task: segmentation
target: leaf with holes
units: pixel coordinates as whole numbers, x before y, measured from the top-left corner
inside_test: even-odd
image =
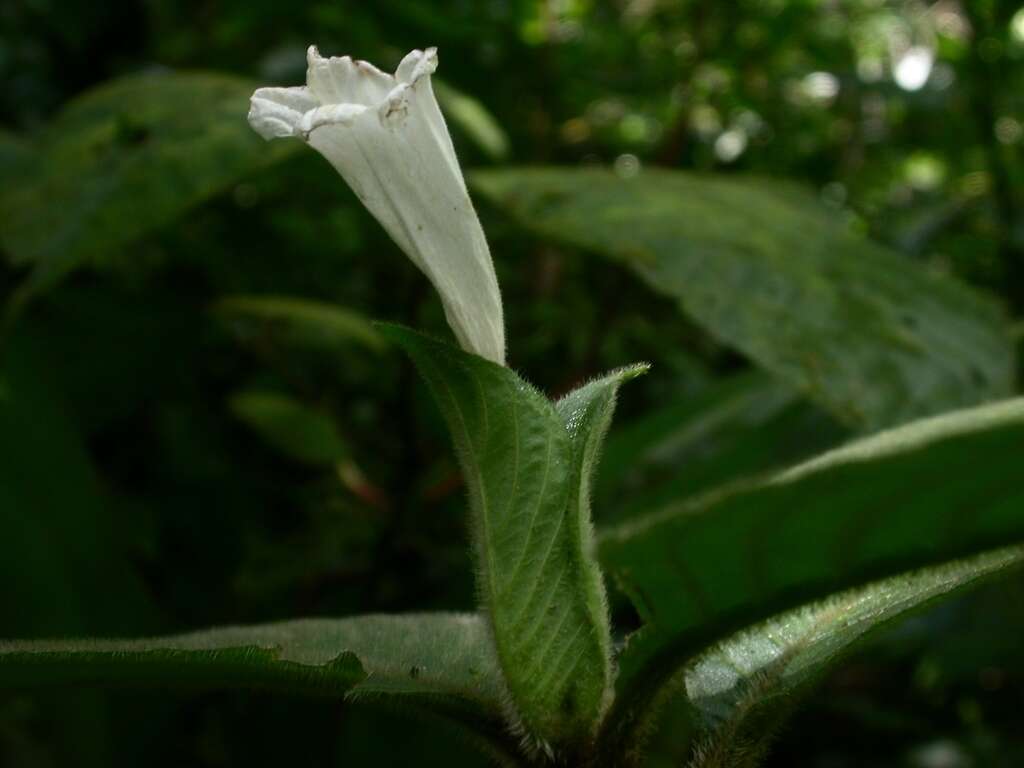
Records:
[[[338,619],[307,619],[252,626],[224,627],[159,638],[0,641],[0,690],[30,690],[54,686],[174,687],[212,689],[262,689],[298,695],[345,697],[381,697],[444,714],[472,728],[496,750],[502,746],[501,703],[502,688],[485,621],[475,614],[438,614],[372,615]]]
[[[430,388],[451,431],[469,489],[480,596],[491,623],[499,662],[507,686],[514,719],[540,749],[576,752],[587,748],[611,694],[610,640],[603,584],[591,551],[588,502],[590,477],[619,383],[644,369],[625,369],[567,396],[556,407],[511,370],[406,329],[385,325],[382,332],[408,353]]]
[[[1013,353],[1003,315],[993,304],[953,281],[929,273],[883,247],[854,235],[810,194],[790,184],[754,178],[700,176],[677,171],[647,170],[628,180],[601,169],[542,169],[481,170],[468,176],[474,188],[536,233],[622,262],[654,290],[679,302],[679,307],[721,341],[736,348],[848,423],[873,429],[954,408],[973,405],[1012,393]]]

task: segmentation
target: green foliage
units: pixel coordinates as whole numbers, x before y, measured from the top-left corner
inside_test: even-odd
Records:
[[[508,687],[513,714],[522,729],[546,751],[556,747],[585,749],[610,699],[611,687],[610,635],[602,581],[591,550],[589,486],[600,443],[609,422],[618,385],[644,368],[625,369],[578,390],[554,405],[508,369],[404,329],[387,326],[383,332],[409,354],[429,386],[449,426],[466,477],[474,519],[472,526],[477,555],[479,595],[492,627],[499,662]]]
[[[31,155],[31,150],[23,140],[16,135],[5,131],[0,131],[0,173],[6,178],[10,178],[29,162]]]
[[[629,643],[620,659],[621,718],[642,731],[671,672],[714,639],[778,611],[884,575],[977,552],[1024,537],[1024,491],[1016,480],[1019,462],[1016,451],[1024,437],[1024,400],[1017,399],[925,420],[859,441],[764,481],[746,482],[674,504],[601,533],[600,559],[630,595],[647,624]],[[968,472],[961,467],[965,455],[972,458]]]
[[[650,170],[625,180],[605,170],[517,169],[475,172],[470,178],[474,187],[532,231],[556,241],[578,246],[624,263],[656,291],[679,301],[680,307],[720,341],[733,346],[850,424],[875,428],[959,406],[971,405],[1010,393],[1014,366],[1004,318],[990,303],[953,282],[927,274],[887,250],[854,236],[805,192],[787,184],[756,179],[709,178],[675,171]]]
[[[1021,540],[1020,401],[918,425],[812,459],[853,434],[1010,394],[1021,373],[1024,296],[1022,114],[1024,47],[1017,2],[947,3],[921,14],[917,3],[841,2],[418,3],[186,4],[40,0],[0,13],[0,296],[19,316],[0,342],[0,638],[150,636],[223,623],[231,627],[145,641],[0,641],[0,764],[26,766],[411,765],[545,764],[544,745],[566,762],[651,765],[924,765],[938,744],[958,765],[1022,765],[1019,549],[988,550]],[[392,68],[409,48],[439,45],[437,94],[463,163],[523,164],[470,174],[500,275],[515,375],[405,332],[446,413],[468,418],[452,432],[464,463],[488,469],[465,480],[450,457],[442,418],[369,318],[389,318],[437,333],[445,326],[441,305],[328,165],[295,142],[262,143],[244,122],[253,85],[301,83],[309,42]],[[620,406],[623,424],[599,452],[619,384],[637,369],[591,378],[637,358],[654,364]],[[908,91],[895,76],[906,43],[935,50],[928,82]],[[479,592],[463,542],[462,483],[469,484]],[[487,591],[484,532],[507,589]],[[283,690],[306,698],[203,692],[210,688]],[[942,606],[882,634],[876,630],[942,598]],[[1012,320],[955,277],[1006,300]],[[482,486],[499,525],[480,532]],[[996,574],[1001,581],[957,601],[944,599]],[[156,693],[69,689],[84,686],[155,687]],[[594,560],[589,497],[601,522]],[[261,623],[295,615],[355,617]],[[537,508],[536,529],[514,513]],[[518,445],[522,463],[501,462]],[[548,485],[530,485],[547,465]]]
[[[18,164],[16,177],[5,184],[0,199],[0,240],[15,265],[32,267],[32,275],[23,297],[47,288],[77,267],[114,258],[137,237],[172,223],[183,212],[222,191],[248,175],[286,157],[296,149],[285,142],[269,147],[252,132],[245,121],[248,99],[255,85],[248,80],[217,74],[158,74],[133,76],[108,83],[80,97],[67,106],[37,141],[30,162]],[[47,211],[60,211],[59,217],[47,216]]]
[[[483,621],[469,614],[405,614],[396,616],[375,615],[346,619],[309,619],[243,627],[220,628],[167,637],[132,640],[6,641],[0,644],[0,685],[8,689],[60,684],[130,684],[265,688],[321,695],[385,695],[463,699],[497,715],[499,703],[499,684]]]
[[[56,635],[92,635],[103,632],[141,632],[150,626],[155,612],[143,584],[126,551],[128,534],[104,503],[103,489],[84,438],[68,415],[70,406],[54,378],[54,351],[41,344],[27,344],[20,341],[5,344],[0,359],[0,584],[0,630],[4,638]],[[63,691],[36,719],[55,744],[74,744],[74,756],[63,750],[57,754],[82,765],[103,765],[115,751],[106,735],[116,713],[104,697],[93,691]],[[0,729],[13,728],[0,695]],[[5,761],[4,737],[0,734],[0,763]]]
[[[500,683],[485,623],[475,614],[439,614],[370,615],[347,619],[309,619],[243,627],[227,627],[167,637],[132,640],[0,641],[0,688],[22,690],[57,685],[143,686],[260,689],[315,696],[377,697],[427,708],[459,719],[487,734],[500,734]]]
[[[792,695],[820,678],[856,642],[906,613],[938,599],[945,599],[987,578],[1024,565],[1024,547],[1017,546],[886,580],[840,594],[782,615],[737,634],[697,657],[685,670],[683,683],[688,701],[700,712],[710,732],[698,749],[693,768],[740,768],[758,765],[782,720],[792,708]]]
[[[688,497],[740,478],[778,469],[809,457],[840,442],[845,432],[836,422],[799,397],[793,389],[761,372],[747,371],[717,381],[698,394],[684,393],[613,430],[604,452],[605,459],[596,490],[603,523],[619,522],[671,501]]]
[[[0,538],[0,581],[18,588],[0,590],[0,617],[11,634],[32,635],[67,632],[136,631],[149,617],[145,595],[122,550],[122,531],[104,505],[101,489],[81,435],[67,417],[68,404],[50,379],[51,361],[43,350],[21,343],[7,345],[0,370],[0,508],[3,512],[3,534]],[[59,468],[60,482],[53,482],[55,468]]]
[[[327,303],[295,297],[248,295],[224,296],[214,304],[213,311],[227,322],[243,326],[248,334],[256,336],[265,334],[280,338],[288,343],[322,349],[335,349],[353,343],[374,351],[382,351],[385,343],[367,318],[353,311]]]
[[[596,626],[590,630],[601,644],[604,699],[601,703],[601,715],[610,704],[613,688],[611,633],[605,587],[601,571],[596,559],[594,535],[591,519],[591,487],[595,479],[602,446],[613,416],[617,392],[622,383],[646,372],[647,365],[634,365],[583,385],[555,402],[555,409],[562,420],[570,440],[570,468],[569,497],[565,517],[572,543],[573,569],[578,575],[587,612]]]
[[[271,446],[293,460],[314,465],[333,466],[344,460],[350,454],[347,445],[328,416],[300,403],[285,395],[271,392],[249,391],[234,394],[229,401],[231,412]]]
[[[499,161],[507,159],[510,149],[508,136],[495,119],[479,101],[441,80],[434,80],[432,84],[440,106],[447,119],[458,130],[467,135],[490,160]]]

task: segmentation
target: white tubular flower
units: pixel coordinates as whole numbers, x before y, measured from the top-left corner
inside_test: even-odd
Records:
[[[251,98],[250,125],[265,138],[301,137],[329,161],[402,250],[429,279],[441,296],[447,319],[462,348],[503,365],[505,360],[504,324],[500,294],[488,245],[472,204],[445,124],[432,89],[430,76],[437,67],[436,49],[414,50],[403,59],[393,77],[370,64],[347,57],[323,58],[312,45],[308,51],[307,85],[303,87],[258,89]]]

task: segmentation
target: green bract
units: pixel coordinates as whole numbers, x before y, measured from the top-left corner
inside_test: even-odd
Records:
[[[641,366],[625,369],[589,384],[553,404],[512,371],[407,330],[385,326],[384,334],[406,350],[430,387],[452,434],[469,490],[481,606],[490,621],[499,662],[508,687],[510,715],[514,724],[547,752],[566,744],[582,749],[592,738],[612,694],[611,641],[604,587],[594,556],[589,507],[589,486],[600,444],[611,418],[615,394],[621,382],[646,370]]]

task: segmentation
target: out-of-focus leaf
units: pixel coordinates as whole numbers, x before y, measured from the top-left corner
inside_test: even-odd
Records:
[[[48,347],[37,345],[37,337],[18,334],[6,338],[0,363],[0,584],[0,637],[25,637],[63,633],[85,634],[106,627],[115,632],[143,631],[155,618],[141,582],[130,565],[116,519],[111,515],[81,436],[76,432],[61,380],[53,377]],[[40,722],[58,745],[57,754],[84,766],[110,765],[109,707],[105,696],[94,692],[68,692],[53,701]]]
[[[404,328],[383,325],[383,333],[407,352],[428,384],[451,431],[469,490],[479,574],[479,595],[491,622],[498,658],[520,726],[542,749],[587,750],[611,693],[610,635],[603,588],[591,546],[587,487],[596,452],[610,416],[616,388],[639,369],[625,369],[572,394],[556,406],[509,369]]]
[[[601,534],[600,559],[628,592],[647,624],[630,639],[620,659],[620,715],[624,724],[640,722],[666,671],[687,661],[696,651],[731,631],[792,607],[874,579],[1024,540],[1024,483],[1020,483],[1020,456],[1024,441],[1024,399],[1016,399],[916,422],[837,449],[767,481],[746,482],[666,507]]]
[[[474,172],[469,178],[476,189],[536,233],[610,257],[627,265],[653,289],[679,301],[680,307],[718,339],[738,349],[849,423],[874,429],[956,407],[972,405],[1011,393],[1013,354],[1002,313],[995,306],[954,281],[933,275],[878,245],[855,236],[805,192],[788,184],[756,179],[702,177],[676,171],[645,171],[628,180],[598,169],[517,169]]]
[[[640,511],[704,491],[739,477],[750,476],[789,465],[837,444],[845,433],[836,422],[798,396],[792,388],[760,372],[745,372],[717,382],[697,396],[686,396],[660,406],[612,432],[603,453],[603,466],[595,493],[603,522],[622,522]]]
[[[17,179],[5,183],[0,198],[0,241],[15,263],[33,269],[23,297],[50,286],[68,272],[84,264],[106,258],[148,232],[165,226],[191,207],[219,193],[246,176],[290,155],[298,147],[288,142],[265,143],[247,126],[246,113],[254,84],[236,77],[198,73],[166,73],[130,76],[101,85],[70,103],[40,135],[31,162],[21,165]]]
[[[684,671],[685,693],[690,703],[700,713],[709,733],[692,768],[756,765],[790,707],[787,700],[816,680],[863,636],[930,602],[950,597],[984,579],[1024,564],[1024,547],[1016,546],[873,583],[781,615],[726,640],[701,655]]]
[[[349,452],[345,442],[328,416],[285,395],[271,392],[248,391],[237,393],[230,398],[229,406],[233,414],[261,437],[267,444],[293,460],[314,465],[333,466],[344,460]]]
[[[268,331],[291,342],[317,347],[335,347],[348,344],[357,344],[375,351],[384,350],[385,343],[370,321],[359,313],[329,303],[296,297],[245,295],[223,297],[212,307],[216,314],[233,323],[243,323],[259,331]]]
[[[439,105],[449,122],[469,138],[489,159],[498,161],[506,159],[509,153],[509,141],[506,133],[489,111],[476,99],[462,92],[445,82],[435,79],[432,83]]]
[[[116,631],[131,631],[147,613],[147,600],[119,545],[117,526],[100,492],[100,486],[80,435],[76,432],[59,384],[49,379],[50,366],[46,352],[23,342],[35,339],[8,338],[0,372],[0,580],[12,587],[0,591],[0,633],[7,636],[64,631],[85,632],[109,625]]]
[[[0,130],[0,179],[3,183],[0,188],[6,187],[11,184],[18,183],[22,169],[31,161],[32,151],[29,145],[21,138],[7,131]]]
[[[136,419],[141,411],[178,394],[194,374],[200,349],[195,340],[203,328],[201,314],[183,310],[180,296],[163,293],[138,292],[114,281],[63,284],[18,325],[17,333],[20,345],[46,351],[45,376],[58,384],[67,403],[66,415],[87,440],[119,420]]]

